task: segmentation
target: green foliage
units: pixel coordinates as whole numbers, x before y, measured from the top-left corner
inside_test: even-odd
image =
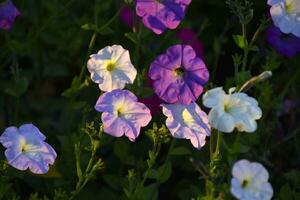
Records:
[[[4,155],[5,149],[0,146],[0,200],[13,199],[47,200],[88,199],[126,199],[135,200],[178,199],[210,200],[233,199],[230,190],[231,168],[235,161],[244,158],[262,163],[270,172],[270,181],[274,189],[274,199],[279,200],[299,199],[300,194],[299,149],[299,103],[300,79],[299,56],[287,59],[278,54],[266,41],[264,30],[272,23],[263,16],[266,10],[266,1],[227,0],[193,1],[187,10],[186,16],[178,28],[159,35],[154,34],[140,22],[133,28],[126,25],[118,18],[125,2],[134,12],[134,0],[116,1],[82,1],[70,0],[36,1],[32,0],[20,1],[14,0],[15,4],[22,13],[10,31],[0,31],[0,121],[1,134],[7,126],[34,123],[47,137],[47,142],[52,145],[59,155],[56,161],[46,175],[35,175],[27,171],[19,171],[8,165]],[[258,122],[258,130],[254,133],[237,133],[223,134],[219,140],[213,135],[207,138],[207,144],[200,150],[195,149],[188,140],[173,139],[165,124],[165,117],[161,114],[153,116],[152,124],[142,128],[139,137],[134,143],[125,138],[114,138],[104,133],[100,115],[94,109],[94,105],[101,93],[97,85],[92,82],[86,68],[89,55],[108,45],[119,44],[130,51],[131,60],[138,72],[135,82],[125,88],[136,94],[139,99],[151,97],[154,93],[147,76],[150,65],[154,59],[171,45],[180,43],[177,34],[179,29],[192,27],[204,46],[204,60],[210,72],[210,80],[205,89],[222,86],[227,90],[232,87],[236,87],[236,91],[242,90],[257,99],[263,111],[263,117]],[[262,77],[265,71],[270,71],[274,74],[268,80]],[[202,108],[201,97],[198,102]]]

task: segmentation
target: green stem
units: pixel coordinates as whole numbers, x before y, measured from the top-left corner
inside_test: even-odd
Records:
[[[213,156],[213,152],[214,140],[213,142],[214,138],[214,134],[212,130],[210,137],[210,160],[212,160]]]
[[[266,21],[262,21],[260,25],[254,34],[252,38],[249,46],[252,47],[254,43],[258,37],[261,32],[262,31],[263,31],[266,26],[267,23],[269,23],[271,18],[268,18]]]
[[[20,97],[16,97],[16,101],[14,115],[14,121],[17,125],[18,123],[19,116],[19,112],[20,108],[19,110],[20,106]]]
[[[216,145],[215,154],[219,154],[220,150],[219,152],[221,140],[221,133],[219,130],[217,133],[217,141]]]
[[[247,64],[248,60],[248,54],[249,50],[248,49],[248,45],[246,45],[244,48],[244,54],[243,58],[242,71],[244,72],[246,69]],[[242,32],[244,40],[245,40],[244,43],[247,44],[247,39],[246,26],[245,24],[242,24]]]
[[[97,146],[96,148],[93,148],[89,162],[83,175],[81,176],[83,177],[79,177],[79,179],[76,185],[76,189],[71,194],[70,200],[71,198],[71,200],[75,198],[84,187],[90,179],[92,176],[93,172],[92,167],[94,165],[95,155],[97,150]],[[77,161],[78,163],[81,161]]]
[[[92,36],[90,40],[88,49],[84,64],[83,65],[81,68],[81,69],[79,77],[80,82],[84,81],[82,80],[86,70],[86,63],[91,53],[95,43],[97,36],[97,32],[95,31]]]
[[[49,25],[51,21],[55,19],[55,17],[59,16],[60,14],[65,13],[64,11],[75,1],[73,0],[69,0],[62,8],[62,9],[55,12],[54,15],[50,16],[47,20],[46,18],[46,22],[44,22],[42,26],[40,26],[38,30],[37,30],[35,34],[32,38],[34,38],[30,41],[34,43],[44,29]],[[30,46],[29,44],[28,46]]]
[[[211,132],[210,141],[210,162],[209,179],[206,180],[206,190],[207,196],[209,196],[212,198],[210,199],[215,199],[216,183],[217,185],[216,180],[218,172],[218,165],[220,157],[220,150],[221,136],[221,132],[219,131],[213,131]],[[214,134],[217,134],[216,141],[215,140]],[[214,147],[214,143],[216,143],[215,148]]]

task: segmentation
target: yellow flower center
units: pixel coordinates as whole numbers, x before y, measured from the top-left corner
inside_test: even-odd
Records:
[[[296,14],[300,13],[300,1],[298,0],[286,0],[285,3],[286,12],[290,14]]]
[[[249,182],[247,179],[244,179],[241,184],[242,189],[243,188],[247,187],[247,186]]]
[[[174,70],[175,75],[178,76],[183,76],[183,75],[185,72],[185,70],[181,67],[177,68]]]
[[[188,126],[194,122],[194,118],[193,117],[187,109],[184,109],[182,113],[182,119],[184,122],[184,123],[188,125]]]
[[[25,139],[23,138],[20,139],[21,152],[25,152],[28,151],[29,147],[29,145],[27,144]]]
[[[106,62],[106,67],[105,65],[106,70],[110,72],[114,70],[115,68],[115,62],[112,60],[110,60]]]

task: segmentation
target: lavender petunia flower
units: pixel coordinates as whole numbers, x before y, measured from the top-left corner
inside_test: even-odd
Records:
[[[295,56],[299,51],[300,53],[300,38],[297,37],[291,34],[283,34],[280,30],[280,29],[275,26],[270,26],[267,30],[267,40],[274,49],[280,54],[287,57],[291,57]]]
[[[8,0],[3,3],[0,3],[0,28],[5,30],[9,30],[12,26],[14,22],[16,17],[20,15],[20,13],[14,5],[12,1],[10,0]]]
[[[203,90],[203,85],[208,81],[209,77],[209,73],[207,68],[202,59],[196,57],[195,52],[191,46],[187,45],[174,45],[169,48],[166,53],[159,56],[154,60],[150,67],[148,75],[153,81],[153,85],[155,93],[163,100],[169,103],[180,103],[186,105],[191,103],[195,101],[199,97]]]
[[[10,165],[20,170],[24,170],[29,169],[32,173],[39,174],[44,174],[48,172],[49,168],[49,164],[53,164],[57,156],[56,153],[52,147],[44,141],[46,138],[39,130],[39,129],[32,124],[24,124],[18,128],[13,126],[7,128],[4,133],[0,137],[0,143],[6,148],[5,155]]]
[[[134,94],[127,90],[116,89],[110,92],[107,92],[100,96],[95,106],[95,109],[100,112],[103,112],[101,117],[104,127],[104,132],[111,135],[116,137],[120,137],[124,135],[130,139],[128,140],[134,141],[138,136],[140,132],[140,128],[145,126],[151,121],[151,117],[150,110],[142,103],[137,102],[137,98]]]
[[[159,34],[163,33],[167,28],[171,29],[175,29],[180,23],[180,22],[184,17],[187,7],[191,2],[193,0],[136,0],[136,12],[138,16],[142,17],[142,20],[145,26],[152,30],[154,33]]]
[[[162,104],[163,110],[164,115],[167,116],[166,125],[170,131],[173,137],[177,138],[188,139],[190,140],[192,144],[195,148],[199,149],[205,145],[205,138],[210,135],[210,127],[208,117],[205,112],[204,113],[196,103],[192,103],[188,105],[176,104]]]
[[[274,23],[282,32],[287,34],[290,33],[298,37],[300,37],[300,17],[299,19],[300,11],[300,1],[298,0],[268,0],[267,3],[271,6],[270,10],[270,14]]]

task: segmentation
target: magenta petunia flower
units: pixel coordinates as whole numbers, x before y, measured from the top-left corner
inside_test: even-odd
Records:
[[[142,98],[141,97],[140,102],[143,103],[150,109],[152,117],[153,116],[159,114],[161,111],[161,107],[160,105],[164,102],[155,94],[151,96],[146,98]]]
[[[143,24],[148,28],[151,29],[154,33],[159,34],[163,33],[167,29],[175,29],[179,25],[181,21],[184,17],[187,7],[191,2],[193,0],[136,0],[136,12],[138,16],[142,17]]]
[[[20,15],[20,13],[14,5],[12,1],[10,0],[8,0],[3,3],[0,3],[0,28],[5,30],[9,30],[12,26],[14,22],[16,17]]]
[[[280,31],[280,29],[273,25],[268,28],[266,33],[267,35],[267,40],[274,49],[280,54],[287,57],[291,57],[295,56],[299,51],[300,53],[300,38],[291,34],[285,34]]]
[[[95,109],[100,112],[103,112],[101,117],[104,127],[104,132],[111,135],[116,137],[120,137],[124,135],[130,139],[128,140],[134,141],[138,136],[140,132],[140,128],[146,126],[151,120],[151,116],[150,111],[143,103],[139,103],[136,96],[128,90],[123,90],[117,89],[110,92],[106,92],[100,96],[95,106]]]
[[[53,164],[57,156],[55,151],[48,143],[44,142],[46,138],[39,130],[39,129],[32,124],[24,124],[18,128],[13,126],[7,128],[4,133],[0,137],[0,143],[6,148],[5,153],[7,159],[9,164],[17,169],[21,170],[25,170],[29,168],[30,171],[36,174],[44,174],[48,172],[49,168],[49,164]]]
[[[167,118],[166,125],[170,131],[173,137],[178,138],[185,139],[189,139],[195,148],[199,149],[205,145],[205,141],[206,137],[210,135],[210,127],[208,117],[205,112],[204,113],[196,103],[192,103],[188,105],[176,104],[162,104],[164,114]]]
[[[122,21],[122,22],[131,28],[133,27],[134,23],[134,14],[130,8],[129,6],[124,6],[122,10],[121,9],[120,18]],[[135,27],[138,31],[139,25],[140,18],[138,17],[137,16],[136,21]]]
[[[195,101],[200,95],[203,91],[204,84],[208,81],[209,77],[209,73],[203,60],[197,57],[195,52],[191,46],[187,45],[174,45],[167,49],[166,53],[159,56],[154,60],[150,67],[148,75],[153,81],[153,85],[155,93],[163,100],[168,103],[180,103],[186,105],[191,103]]]
[[[203,59],[204,57],[204,47],[202,42],[198,39],[197,34],[192,30],[194,29],[188,28],[181,28],[177,33],[177,37],[181,40],[183,44],[187,44],[192,46],[192,47],[195,51],[197,56]]]

